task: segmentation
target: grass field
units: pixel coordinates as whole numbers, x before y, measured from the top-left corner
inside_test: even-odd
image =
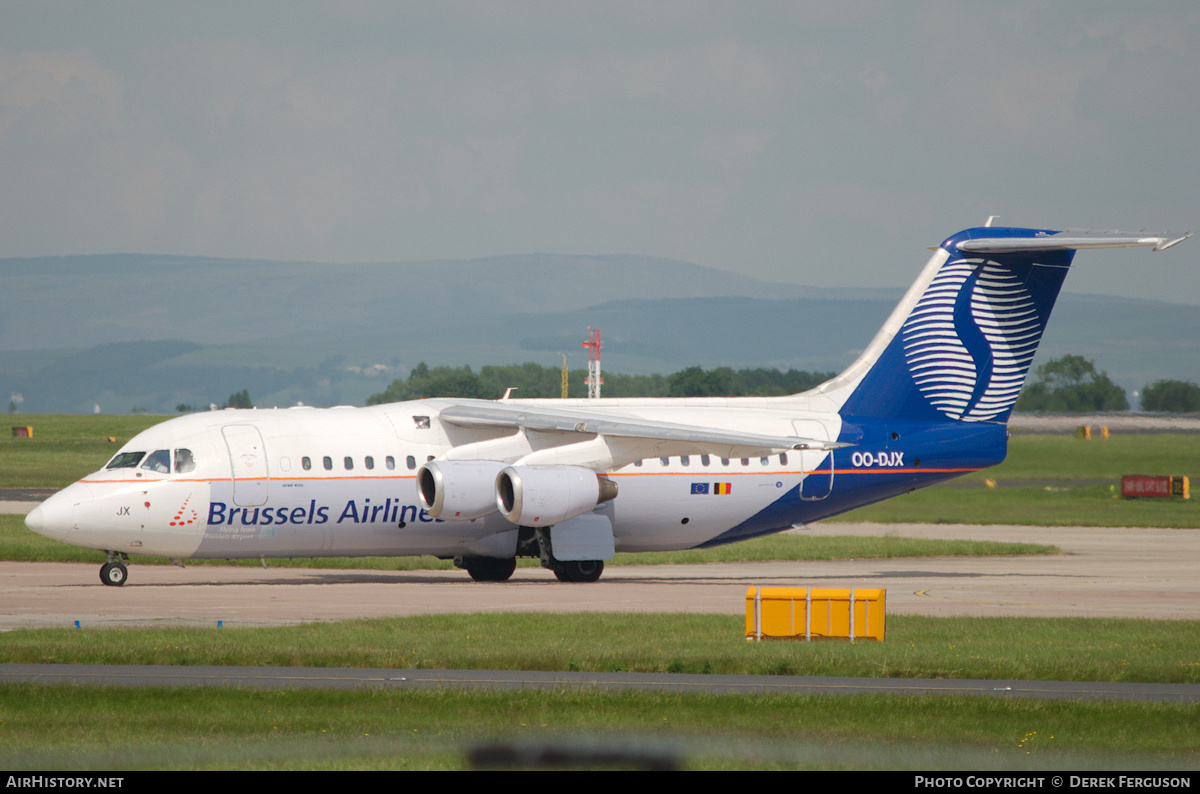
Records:
[[[1200,528],[1200,499],[1124,499],[1119,496],[1121,476],[1128,474],[1181,475],[1194,479],[1200,474],[1200,456],[1195,435],[1130,435],[1084,441],[1068,436],[1017,435],[1010,438],[1008,459],[999,466],[946,483],[845,513],[832,521],[859,521],[889,523],[944,523],[1073,526]],[[996,487],[986,487],[989,479]]]
[[[885,642],[744,642],[742,616],[709,615],[489,613],[361,620],[269,628],[36,629],[10,630],[0,646],[0,661],[15,663],[153,664],[545,670],[787,675],[1200,683],[1200,623],[1192,621],[1144,621],[1125,619],[934,618],[906,615],[888,616]]]
[[[487,741],[613,748],[666,754],[688,768],[854,768],[967,769],[1072,768],[1195,769],[1200,763],[1200,705],[1069,702],[978,696],[788,696],[622,693],[566,688],[553,692],[404,691],[400,688],[335,691],[186,690],[0,685],[0,764],[6,768],[462,769],[468,748]],[[745,643],[739,617],[699,615],[453,615],[259,629],[27,630],[9,632],[0,651],[2,661],[171,664],[230,664],[686,672],[1194,682],[1200,678],[1200,627],[1191,621],[948,619],[892,616],[886,642]]]
[[[1200,730],[1200,707],[1165,704],[1062,702],[959,696],[780,696],[617,693],[582,691],[473,693],[385,689],[346,691],[204,690],[128,689],[0,685],[0,765],[9,770],[249,769],[270,770],[463,769],[472,747],[500,742],[532,753],[549,746],[580,752],[621,752],[663,758],[689,769],[1176,770],[1196,769]],[[593,760],[579,764],[586,769],[610,766]]]
[[[12,414],[8,425],[33,426],[32,438],[12,437],[7,430],[0,436],[0,488],[61,488],[102,467],[123,444],[139,432],[171,417],[140,415],[72,415]]]
[[[995,488],[946,485],[933,487],[902,495],[887,501],[854,510],[829,520],[833,522],[922,523],[929,524],[1007,524],[1033,526],[1071,526],[1200,528],[1200,499],[1125,499],[1119,497],[1119,485],[1077,485],[1067,480],[1044,485],[1012,486],[999,485]]]

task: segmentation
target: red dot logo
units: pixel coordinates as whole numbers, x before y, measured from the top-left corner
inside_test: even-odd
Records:
[[[174,520],[170,522],[170,526],[181,526],[193,524],[198,518],[197,511],[188,507],[191,498],[190,493],[175,515]],[[190,514],[190,518],[184,519],[185,514]]]

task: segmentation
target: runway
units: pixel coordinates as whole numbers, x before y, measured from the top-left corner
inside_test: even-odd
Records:
[[[443,613],[538,611],[679,612],[743,614],[748,586],[885,587],[888,613],[945,616],[1013,616],[1140,617],[1154,619],[1200,619],[1200,530],[1012,527],[1006,526],[823,524],[804,532],[827,535],[857,534],[1031,542],[1058,545],[1063,554],[1007,557],[910,558],[804,562],[767,562],[656,566],[609,566],[598,584],[562,584],[541,568],[519,568],[511,581],[497,584],[472,582],[463,571],[416,571],[406,572],[210,566],[174,567],[131,565],[129,584],[117,589],[100,584],[97,564],[0,562],[0,631],[23,627],[89,627],[179,625],[265,626],[317,621]]]

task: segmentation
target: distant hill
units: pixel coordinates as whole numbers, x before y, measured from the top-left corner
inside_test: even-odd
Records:
[[[206,406],[245,388],[258,405],[358,404],[420,361],[449,365],[524,362],[558,366],[564,352],[573,370],[585,360],[580,345],[589,326],[602,328],[604,369],[633,374],[670,373],[691,365],[836,370],[850,363],[876,332],[904,290],[832,290],[763,282],[683,262],[632,256],[588,257],[538,254],[463,261],[345,265],[133,255],[0,259],[0,395],[21,395],[20,410],[128,412],[132,407],[170,413],[178,403]],[[1200,379],[1200,309],[1173,304],[1068,294],[1061,297],[1038,360],[1071,352],[1091,358],[1130,391],[1158,378]]]
[[[185,339],[202,344],[240,343],[301,333],[400,326],[417,329],[450,311],[462,316],[548,313],[574,310],[627,297],[658,298],[737,296],[765,298],[801,297],[805,287],[763,282],[688,263],[643,257],[532,254],[463,261],[435,261],[408,263],[338,264],[134,255],[117,255],[0,259],[0,350],[50,349],[76,346],[82,338],[106,342]]]

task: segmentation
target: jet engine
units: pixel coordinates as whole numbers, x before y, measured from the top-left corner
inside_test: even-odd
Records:
[[[431,461],[421,466],[417,473],[418,499],[423,509],[432,516],[446,520],[469,520],[487,515],[497,510],[495,487],[497,475],[506,464],[498,461]]]
[[[598,504],[616,498],[617,484],[586,468],[574,466],[508,466],[500,471],[495,480],[495,507],[512,523],[523,526],[546,527],[590,511]]]

